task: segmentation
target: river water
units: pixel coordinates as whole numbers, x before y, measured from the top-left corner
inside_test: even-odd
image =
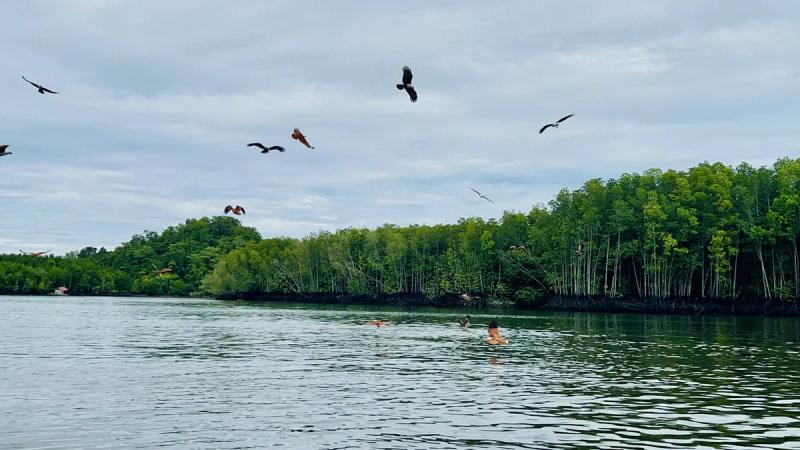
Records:
[[[457,326],[458,310],[392,309],[165,299],[0,296],[0,448],[338,448],[391,449],[414,448],[800,448],[800,321],[794,319],[501,312],[473,312],[471,330]],[[496,318],[511,343],[504,348],[484,345],[485,324]],[[364,323],[374,318],[388,319],[392,324],[379,329]]]

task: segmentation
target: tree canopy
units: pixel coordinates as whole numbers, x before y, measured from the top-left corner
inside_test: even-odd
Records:
[[[788,300],[800,298],[800,258],[797,239],[800,234],[800,160],[780,159],[771,168],[704,163],[683,171],[654,169],[607,180],[591,179],[575,190],[562,190],[547,204],[534,205],[527,213],[507,211],[499,219],[463,218],[455,224],[398,226],[387,224],[375,229],[348,228],[333,232],[321,231],[300,239],[282,237],[262,239],[257,232],[228,217],[193,219],[160,233],[144,232],[112,251],[89,247],[62,257],[0,256],[0,292],[41,293],[63,284],[75,293],[138,293],[152,295],[183,295],[198,292],[214,295],[305,294],[408,294],[435,298],[465,294],[525,304],[549,296],[594,296],[656,298],[754,298]]]

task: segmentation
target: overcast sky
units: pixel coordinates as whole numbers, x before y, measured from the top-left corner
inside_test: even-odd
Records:
[[[535,202],[548,202],[562,187],[577,188],[590,177],[608,178],[653,167],[683,169],[706,160],[763,165],[800,153],[800,2],[780,1],[547,2],[425,1],[137,1],[89,0],[85,1],[9,1],[0,3],[0,143],[11,144],[14,154],[0,159],[0,252],[51,250],[61,253],[89,245],[113,247],[146,229],[158,231],[189,218],[218,215],[228,203],[245,206],[244,224],[256,227],[265,236],[302,236],[320,229],[418,223],[450,223],[467,216],[499,217],[504,210],[528,211]],[[411,66],[420,100],[415,104],[393,86],[400,81],[402,65]],[[285,146],[288,151],[264,156],[244,145],[253,141]],[[539,126],[569,113],[577,114],[560,128],[538,135]],[[21,74],[62,94],[43,97],[20,79]],[[310,151],[289,137],[298,126],[317,148]],[[493,205],[473,195],[470,185],[497,201]]]

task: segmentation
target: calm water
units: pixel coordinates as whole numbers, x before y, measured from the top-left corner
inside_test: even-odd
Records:
[[[800,321],[793,319],[685,317],[584,314],[473,314],[473,329],[459,329],[454,311],[347,308],[236,303],[209,300],[0,297],[0,447],[7,448],[230,448],[267,447],[304,448],[800,448]],[[484,325],[495,316],[512,344],[497,349],[483,344]],[[378,329],[363,324],[374,317],[388,318],[394,325]]]

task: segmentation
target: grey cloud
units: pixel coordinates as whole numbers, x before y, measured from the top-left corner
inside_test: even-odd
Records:
[[[778,157],[796,153],[800,52],[800,7],[788,2],[708,1],[597,2],[405,2],[401,8],[382,2],[98,1],[12,2],[0,4],[0,16],[8,19],[1,33],[0,142],[12,144],[15,154],[0,161],[0,251],[49,247],[61,252],[92,245],[114,246],[145,229],[157,230],[192,217],[220,214],[224,204],[238,202],[248,208],[243,220],[267,236],[301,236],[322,228],[452,222],[463,216],[497,217],[505,210],[527,211],[533,203],[548,201],[562,187],[575,188],[587,179],[653,168],[685,168],[704,160],[769,164]],[[403,65],[412,66],[421,100],[414,104],[394,88]],[[21,72],[65,94],[42,98],[19,80]],[[288,152],[264,156],[243,146],[254,140],[284,145]],[[538,136],[539,125],[569,112],[577,115],[562,128]],[[318,149],[309,151],[288,137],[293,127],[300,127]],[[480,186],[498,205],[473,198],[468,185]]]

